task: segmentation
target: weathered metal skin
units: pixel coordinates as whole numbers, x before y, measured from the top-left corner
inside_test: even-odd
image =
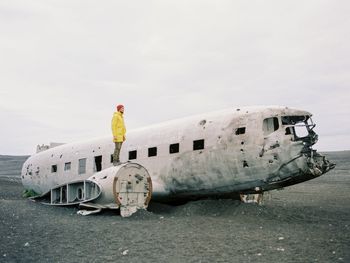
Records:
[[[165,202],[183,199],[187,200],[205,197],[234,197],[244,193],[258,193],[291,185],[315,178],[327,172],[335,166],[311,148],[319,139],[314,131],[315,126],[311,120],[311,113],[301,110],[277,106],[253,107],[235,109],[230,109],[176,120],[128,132],[126,141],[123,145],[121,153],[121,162],[129,161],[129,151],[137,151],[137,158],[132,160],[146,168],[152,179],[153,190],[152,199]],[[103,170],[112,166],[109,156],[113,153],[114,145],[110,137],[80,143],[68,144],[46,150],[30,157],[23,166],[22,173],[23,186],[27,189],[31,189],[40,194],[58,185],[75,180],[87,179],[96,172],[96,156],[102,156],[101,166]],[[86,158],[86,173],[78,174],[78,160],[82,158]],[[169,153],[169,145],[179,143],[179,152]],[[157,146],[157,156],[148,157],[148,149]],[[67,162],[72,162],[70,171],[64,171],[63,167]],[[52,173],[52,165],[57,165],[57,171]],[[197,146],[194,141],[203,140]]]
[[[292,185],[320,176],[335,166],[310,147],[317,141],[317,136],[313,130],[314,126],[302,122],[307,133],[304,138],[300,138],[294,133],[286,134],[286,129],[294,128],[295,125],[288,124],[282,125],[281,116],[304,116],[308,120],[311,116],[310,112],[278,107],[272,107],[261,110],[244,109],[236,111],[231,121],[218,118],[205,119],[190,131],[185,129],[177,136],[180,137],[191,132],[195,134],[202,133],[201,137],[205,138],[208,143],[205,150],[185,152],[174,159],[172,163],[161,172],[163,180],[171,195],[184,198],[189,197],[196,198],[200,196],[229,196],[238,193],[256,193]],[[274,117],[279,121],[277,130],[264,133],[262,127],[264,119]],[[234,133],[240,127],[246,127],[246,133],[238,135]]]

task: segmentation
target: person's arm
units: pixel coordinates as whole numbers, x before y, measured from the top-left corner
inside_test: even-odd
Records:
[[[114,116],[113,116],[111,125],[113,137],[114,139],[115,142],[117,138],[117,118]]]

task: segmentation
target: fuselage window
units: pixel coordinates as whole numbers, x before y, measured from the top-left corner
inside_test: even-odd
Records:
[[[245,134],[246,128],[247,127],[239,127],[241,128],[237,128],[235,131],[235,134],[238,135]]]
[[[193,141],[193,150],[199,150],[204,149],[204,139],[200,139],[202,140],[197,140]]]
[[[135,151],[129,151],[129,160],[137,159],[137,150],[133,150]]]
[[[152,148],[148,148],[148,157],[158,156],[157,155],[157,147],[150,147]]]
[[[52,173],[56,173],[57,171],[57,165],[52,165],[51,167],[51,171]]]
[[[72,170],[71,169],[71,162],[67,162],[66,164],[65,162],[64,171]]]
[[[179,143],[174,143],[176,144],[171,144],[169,147],[169,153],[171,154],[180,152],[179,151]]]
[[[263,124],[263,129],[264,135],[266,135],[270,134],[275,131],[278,130],[279,126],[278,118],[276,117],[270,117],[272,118],[268,118],[264,119]]]
[[[84,159],[79,159],[79,163],[78,174],[82,174],[86,173],[86,158],[82,158]]]
[[[102,170],[102,156],[95,156],[94,161],[95,159],[94,167],[94,171],[98,172]]]

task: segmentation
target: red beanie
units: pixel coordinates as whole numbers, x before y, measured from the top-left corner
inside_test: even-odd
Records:
[[[121,108],[125,108],[124,107],[123,105],[118,105],[117,107],[117,111],[120,111]]]

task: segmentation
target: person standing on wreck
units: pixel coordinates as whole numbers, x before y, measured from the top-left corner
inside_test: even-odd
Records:
[[[126,132],[126,128],[124,122],[123,113],[124,115],[124,107],[123,105],[119,105],[117,106],[117,110],[118,111],[114,112],[111,124],[113,136],[113,141],[115,144],[115,148],[113,156],[113,165],[115,166],[120,164],[120,161],[119,157],[122,145],[126,138],[125,136]]]

